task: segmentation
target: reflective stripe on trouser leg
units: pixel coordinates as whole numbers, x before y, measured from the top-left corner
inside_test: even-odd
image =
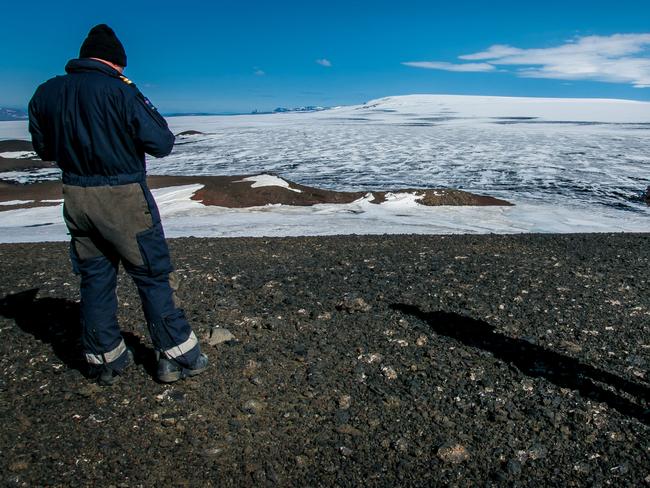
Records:
[[[162,354],[169,359],[175,359],[188,353],[198,345],[198,341],[193,331],[192,331],[189,336],[185,341],[178,345],[172,347],[166,350],[162,351]]]
[[[96,365],[100,365],[113,362],[120,358],[126,350],[126,346],[124,340],[121,340],[117,347],[107,352],[102,354],[98,354],[86,353],[85,356],[88,363]]]

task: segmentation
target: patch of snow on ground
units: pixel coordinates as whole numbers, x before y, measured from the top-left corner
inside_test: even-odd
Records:
[[[423,198],[423,195],[417,195],[411,192],[399,192],[395,193],[389,192],[385,194],[385,200],[384,204],[393,205],[401,205],[406,207],[415,208],[419,206],[418,202]]]
[[[37,154],[32,151],[11,151],[5,152],[0,153],[0,157],[5,158],[17,159],[21,159],[36,158]]]
[[[33,200],[13,200],[9,201],[4,201],[0,202],[0,205],[4,206],[23,205],[33,203]]]
[[[28,120],[21,120],[19,121],[0,121],[0,140],[17,139],[30,140],[30,134],[28,130]]]
[[[301,193],[303,192],[298,189],[294,189],[290,187],[288,182],[276,176],[266,174],[262,174],[244,178],[241,180],[235,182],[235,183],[242,182],[253,182],[251,186],[253,188],[263,187],[274,186],[282,187],[294,192]]]

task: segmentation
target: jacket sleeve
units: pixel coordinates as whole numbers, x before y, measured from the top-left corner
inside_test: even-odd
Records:
[[[52,152],[53,148],[49,148],[46,146],[43,128],[39,119],[38,104],[39,90],[37,90],[29,103],[29,131],[31,135],[33,148],[40,158],[44,161],[53,161],[55,158]]]
[[[130,98],[129,104],[130,124],[133,136],[136,142],[146,153],[158,158],[166,156],[170,154],[173,148],[175,137],[169,129],[166,121],[137,88],[133,87],[136,91],[136,95]]]

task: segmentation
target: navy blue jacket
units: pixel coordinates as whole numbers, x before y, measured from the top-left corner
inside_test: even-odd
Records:
[[[87,58],[70,60],[65,67],[67,74],[53,78],[39,86],[29,104],[29,127],[34,148],[41,159],[56,162],[63,172],[63,183],[84,186],[94,186],[145,181],[145,153],[158,157],[164,157],[172,151],[175,137],[170,131],[165,120],[133,84],[114,69],[104,63]]]

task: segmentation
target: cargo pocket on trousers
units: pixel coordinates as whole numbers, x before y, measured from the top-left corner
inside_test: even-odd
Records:
[[[149,229],[141,232],[136,235],[137,242],[141,253],[144,265],[152,276],[169,273],[173,270],[172,267],[168,249],[160,224],[158,224]]]

